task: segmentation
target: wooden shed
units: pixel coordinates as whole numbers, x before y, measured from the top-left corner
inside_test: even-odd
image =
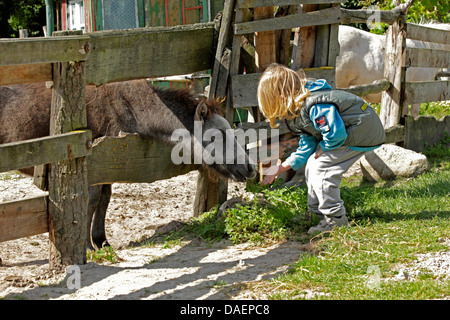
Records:
[[[142,27],[170,26],[190,24],[211,21],[214,17],[223,7],[224,0],[48,0],[47,3],[48,21],[47,26],[50,36],[53,30],[83,30],[87,32],[118,29],[128,29]]]

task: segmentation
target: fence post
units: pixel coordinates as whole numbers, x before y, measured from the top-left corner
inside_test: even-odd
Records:
[[[382,92],[382,95],[380,111],[380,118],[385,130],[400,123],[403,110],[403,104],[404,88],[403,84],[405,80],[406,68],[404,68],[406,40],[406,15],[400,15],[394,23],[390,25],[386,35],[386,45],[385,58],[384,77],[390,82],[390,86],[387,90]]]
[[[87,162],[85,157],[81,157],[50,164],[49,181],[49,227],[50,249],[49,265],[51,269],[58,269],[67,265],[86,264],[87,230],[87,210],[89,197],[88,190]],[[85,70],[85,62],[71,62],[53,63],[53,92],[51,110],[50,134],[58,134],[86,128],[87,124],[85,91],[86,87]],[[67,150],[70,158],[71,146],[67,145]]]

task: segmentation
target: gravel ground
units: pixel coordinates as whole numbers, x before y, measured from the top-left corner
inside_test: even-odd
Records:
[[[48,234],[44,234],[0,243],[0,298],[13,299],[223,299],[267,299],[264,289],[250,291],[243,288],[243,284],[271,278],[288,270],[290,264],[299,259],[305,251],[305,246],[294,242],[288,242],[262,248],[245,245],[234,246],[227,242],[212,245],[199,241],[187,242],[168,247],[163,244],[146,247],[128,248],[131,243],[152,238],[156,229],[173,221],[188,221],[192,216],[192,203],[195,193],[196,172],[151,184],[115,184],[107,218],[107,235],[120,260],[117,264],[91,263],[80,267],[81,277],[81,289],[73,291],[64,286],[64,275],[56,275],[48,271]],[[434,274],[438,280],[450,279],[450,250],[441,252],[422,254],[413,263],[397,266],[398,275],[386,281],[413,281],[421,273]],[[2,173],[0,177],[0,202],[20,199],[43,194],[33,184],[31,179],[14,173]],[[245,190],[242,184],[230,184],[229,189],[230,197],[239,195]],[[323,293],[311,291],[301,298],[309,299]],[[450,247],[450,238],[440,240]]]

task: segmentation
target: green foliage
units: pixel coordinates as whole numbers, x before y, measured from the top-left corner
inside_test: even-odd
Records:
[[[450,157],[450,137],[447,132],[445,136],[441,141],[434,145],[427,146],[426,150],[424,150],[424,153],[430,161],[432,161],[436,168],[440,167],[444,169],[449,169]]]
[[[87,256],[88,260],[90,260],[98,263],[105,262],[115,263],[119,261],[120,259],[117,254],[112,247],[108,246],[104,246],[104,247],[100,249],[95,251],[93,250],[88,251]]]
[[[437,101],[439,102],[434,102],[422,103],[419,110],[419,115],[428,116],[433,116],[438,120],[447,115],[450,115],[450,102],[448,101]]]
[[[46,19],[45,0],[23,0],[19,1],[11,0],[0,0],[0,37],[18,37],[18,33],[19,29],[27,29],[30,36],[36,36],[43,35],[42,27],[46,24]]]
[[[309,227],[310,223],[306,219],[304,214],[306,210],[306,188],[282,188],[271,190],[265,188],[261,188],[261,192],[265,193],[267,202],[260,203],[256,200],[247,206],[238,205],[225,211],[221,216],[218,216],[218,210],[215,208],[205,213],[191,223],[180,232],[183,234],[193,234],[207,241],[218,241],[224,239],[230,239],[234,244],[249,242],[255,244],[263,245],[294,237],[296,233],[302,233]],[[177,235],[171,235],[172,238]]]
[[[418,1],[416,0],[409,10],[408,13],[408,20],[415,23],[431,21],[438,21],[444,23],[450,23],[450,2],[447,0],[424,0]]]
[[[273,212],[268,209],[257,205],[250,207],[237,205],[238,207],[229,209],[225,221],[226,226],[225,230],[229,236],[233,243],[240,243],[249,242],[257,244],[261,244],[268,240],[273,241],[282,240],[285,230],[285,225],[277,211]]]
[[[409,8],[407,17],[409,22],[422,23],[433,21],[437,21],[443,23],[450,23],[450,1],[446,0],[422,0],[420,1],[416,0],[410,8]],[[393,1],[391,0],[348,0],[342,3],[342,7],[349,9],[366,9],[372,6],[379,8],[379,10],[390,10],[394,8]],[[354,26],[368,31],[366,24],[357,24]],[[381,30],[373,29],[372,32],[376,33],[380,33]]]

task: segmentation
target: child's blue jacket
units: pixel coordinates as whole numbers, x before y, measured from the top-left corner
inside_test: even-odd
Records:
[[[316,129],[322,133],[322,140],[319,141],[315,136],[305,135],[300,135],[299,145],[298,149],[294,152],[286,159],[286,163],[290,165],[293,170],[297,170],[306,164],[308,158],[312,155],[319,145],[324,152],[330,151],[343,145],[347,137],[346,129],[343,121],[334,105],[330,104],[316,104],[311,109],[309,115]],[[332,90],[331,86],[324,79],[320,79],[313,82],[309,80],[305,87],[311,91],[326,90]],[[358,151],[368,151],[376,149],[379,146],[371,147],[367,147],[347,146],[351,149]],[[323,117],[325,117],[326,121],[315,121]],[[318,127],[321,122],[327,125]]]

